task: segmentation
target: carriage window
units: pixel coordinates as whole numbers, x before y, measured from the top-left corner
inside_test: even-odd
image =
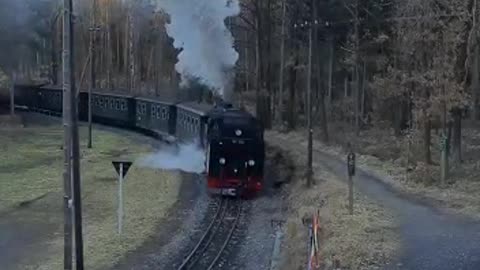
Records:
[[[151,107],[151,115],[152,119],[154,116],[155,118],[156,106],[152,104]]]
[[[109,99],[109,105],[110,109],[112,109],[113,111],[114,107],[114,99],[110,98],[112,99]]]
[[[140,102],[139,104],[138,102],[137,109],[138,113],[141,115],[145,115],[146,113],[146,104],[142,102]]]
[[[167,116],[167,109],[166,108],[162,108],[162,112],[161,113],[163,121],[164,120],[168,119]]]
[[[115,100],[115,108],[116,110],[120,110],[120,101],[119,100]]]
[[[99,107],[102,108],[104,107],[104,102],[103,98],[100,98],[99,101]]]
[[[161,106],[157,106],[156,117],[158,119],[162,118],[161,117]]]
[[[122,111],[126,111],[127,109],[126,101],[124,100],[122,100],[121,103],[121,109]]]

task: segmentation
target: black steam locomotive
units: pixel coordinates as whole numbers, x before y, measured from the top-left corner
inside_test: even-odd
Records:
[[[207,186],[210,193],[231,196],[251,196],[261,191],[262,187],[265,152],[263,133],[263,128],[257,119],[245,111],[234,108],[229,104],[220,103],[215,106],[206,103],[190,102],[180,102],[107,93],[93,92],[92,97],[92,118],[93,122],[141,131],[166,141],[186,142],[191,141],[198,142],[206,151],[206,160]],[[16,106],[33,111],[57,115],[62,115],[62,88],[55,86],[47,86],[17,85],[15,89],[15,100]],[[88,115],[88,93],[80,92],[79,97],[79,120],[86,120]]]

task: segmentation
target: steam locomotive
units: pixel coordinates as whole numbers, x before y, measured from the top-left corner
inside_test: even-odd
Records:
[[[258,194],[262,189],[264,162],[265,157],[264,130],[259,121],[248,112],[235,108],[230,104],[222,102],[213,105],[196,102],[178,102],[164,99],[148,98],[99,92],[94,91],[92,95],[92,120],[97,123],[135,130],[142,132],[169,142],[196,142],[205,150],[206,160],[207,190],[212,195],[251,197]],[[57,86],[33,85],[15,85],[15,105],[28,110],[60,116],[62,112],[62,89]],[[79,120],[87,120],[88,114],[88,93],[79,92]]]

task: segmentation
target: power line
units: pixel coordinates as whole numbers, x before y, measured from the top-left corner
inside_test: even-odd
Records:
[[[380,18],[372,19],[380,22],[396,22],[413,20],[428,19],[453,18],[455,17],[470,16],[467,12],[459,12],[461,13],[445,14],[430,15],[416,16],[404,16],[385,18]],[[293,24],[293,28],[308,28],[312,26],[320,26],[325,25],[323,26],[329,27],[337,25],[347,24],[351,24],[355,23],[355,19],[341,20],[334,21],[330,20],[326,20],[319,18],[312,20],[303,20]],[[358,22],[364,22],[369,20],[365,18],[360,18]]]

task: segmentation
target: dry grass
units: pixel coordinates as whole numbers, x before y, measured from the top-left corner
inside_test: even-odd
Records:
[[[299,147],[301,142],[287,140],[277,133],[268,133],[267,138],[271,144],[287,152],[296,163],[297,167],[295,181],[290,184],[290,191],[286,238],[286,245],[283,251],[284,255],[283,269],[287,270],[305,269],[307,248],[308,230],[302,223],[302,219],[309,216],[320,208],[320,222],[322,229],[322,238],[320,243],[322,259],[325,269],[332,269],[336,267],[342,269],[375,269],[384,265],[393,257],[398,247],[399,240],[393,218],[380,206],[371,202],[360,194],[355,194],[355,208],[354,215],[349,216],[347,206],[347,188],[345,183],[322,168],[320,164],[314,163],[316,185],[310,189],[306,189],[301,174],[304,170],[305,156]]]
[[[103,131],[94,131],[94,149],[90,150],[85,147],[86,142],[82,140],[82,174],[85,255],[86,269],[107,269],[113,265],[129,251],[139,247],[155,230],[171,205],[177,200],[180,184],[180,175],[133,166],[128,173],[124,188],[124,203],[125,207],[124,234],[120,236],[116,234],[117,187],[116,174],[111,163],[112,159],[123,158],[133,160],[148,152],[149,146],[119,135]],[[28,127],[30,128],[2,130],[0,135],[2,155],[0,157],[0,212],[13,209],[23,202],[38,198],[46,194],[47,196],[35,202],[34,207],[47,212],[42,216],[54,224],[58,224],[54,238],[49,240],[49,249],[44,260],[37,262],[27,262],[24,269],[62,269],[63,245],[61,206],[62,182],[62,132],[60,128],[44,127]],[[84,129],[81,129],[81,137],[86,138]]]
[[[450,211],[475,218],[480,220],[480,129],[476,125],[464,127],[462,142],[464,163],[460,164],[451,164],[449,184],[447,188],[439,187],[440,169],[439,165],[440,155],[439,146],[440,137],[432,131],[432,158],[435,165],[427,165],[421,161],[422,155],[421,141],[412,140],[409,152],[407,147],[408,143],[406,139],[393,136],[391,129],[374,129],[363,131],[360,137],[356,137],[351,130],[334,126],[332,130],[335,134],[332,138],[333,143],[328,146],[316,139],[315,146],[318,150],[327,152],[340,158],[344,159],[345,153],[342,147],[346,145],[347,141],[356,141],[358,146],[356,150],[359,154],[357,160],[361,168],[381,177],[378,177],[401,191],[426,199],[434,204]],[[296,132],[291,136],[298,141],[302,140],[302,133]]]

